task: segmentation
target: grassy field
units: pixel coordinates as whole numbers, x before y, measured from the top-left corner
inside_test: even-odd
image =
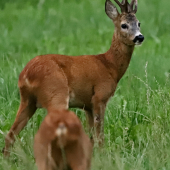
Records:
[[[145,37],[143,45],[135,49],[129,68],[117,87],[116,93],[108,105],[105,116],[105,146],[100,152],[95,147],[92,162],[92,170],[170,170],[170,18],[169,11],[170,1],[146,0],[139,0],[137,17],[141,23],[141,31]],[[0,3],[0,150],[4,145],[4,138],[9,129],[14,121],[19,104],[19,94],[17,86],[18,75],[29,60],[37,55],[41,54],[56,53],[72,55],[91,54],[103,53],[109,49],[114,29],[113,23],[106,15],[104,11],[104,0],[93,1],[89,0],[34,0],[14,0],[1,0]],[[0,156],[0,170],[23,170],[36,169],[33,154],[33,138],[41,122],[46,114],[45,110],[42,109],[37,111],[26,127],[20,134],[15,144],[9,161],[5,161],[1,153]],[[75,110],[85,126],[85,115],[79,110]]]

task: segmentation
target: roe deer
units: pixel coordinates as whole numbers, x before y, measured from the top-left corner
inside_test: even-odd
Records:
[[[68,109],[68,107],[75,107],[82,108],[86,111],[90,129],[94,129],[94,138],[102,145],[104,138],[103,130],[104,130],[103,123],[105,110],[107,102],[113,95],[119,81],[127,69],[135,46],[141,44],[145,38],[140,32],[140,24],[135,15],[137,11],[137,0],[134,0],[129,4],[127,0],[123,0],[120,4],[119,0],[115,0],[121,9],[121,13],[119,13],[117,9],[110,0],[106,0],[105,7],[105,11],[108,16],[113,22],[115,26],[115,29],[110,49],[105,54],[91,55],[86,55],[74,57],[65,55],[53,54],[37,56],[30,61],[23,70],[20,75],[18,84],[20,91],[21,102],[15,121],[6,137],[5,142],[4,155],[8,155],[9,148],[12,143],[14,143],[14,136],[19,134],[19,132],[23,129],[27,122],[33,115],[38,107],[46,108],[49,113],[50,110],[61,109]]]
[[[65,110],[58,110],[54,111],[50,111],[45,118],[40,127],[35,137],[34,142],[34,153],[37,166],[39,170],[68,170],[66,169],[73,170],[88,170],[90,169],[92,150],[92,146],[91,142],[89,138],[85,133],[83,129],[80,121],[77,116],[73,112]]]

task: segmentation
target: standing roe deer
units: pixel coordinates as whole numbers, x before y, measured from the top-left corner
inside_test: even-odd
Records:
[[[40,127],[35,137],[34,142],[34,153],[37,166],[39,170],[67,170],[65,169],[74,170],[88,170],[90,169],[92,150],[92,146],[91,142],[89,138],[85,133],[83,129],[80,121],[77,116],[73,112],[65,110],[58,110],[50,111],[45,118]]]
[[[103,133],[103,122],[106,105],[110,97],[112,97],[119,81],[124,74],[129,64],[135,45],[139,45],[143,42],[144,38],[140,31],[140,24],[135,15],[137,11],[137,0],[134,0],[129,4],[127,0],[123,0],[121,3],[117,0],[113,0],[120,6],[122,14],[115,7],[110,0],[106,0],[105,7],[106,13],[113,22],[115,26],[115,29],[110,49],[105,54],[91,55],[86,55],[74,57],[65,55],[53,54],[37,56],[30,61],[23,70],[20,75],[18,84],[20,91],[21,102],[15,121],[5,139],[4,155],[8,156],[10,145],[14,143],[14,136],[19,134],[19,133],[24,127],[35,112],[38,107],[46,108],[49,113],[50,110],[61,109],[68,109],[68,107],[76,107],[85,109],[90,128],[94,127],[96,136],[100,143],[103,143],[104,134]]]

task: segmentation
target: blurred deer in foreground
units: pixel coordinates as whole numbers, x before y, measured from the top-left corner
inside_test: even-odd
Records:
[[[75,170],[89,170],[91,161],[92,149],[92,145],[89,138],[85,133],[83,129],[80,121],[77,116],[73,112],[65,110],[56,110],[54,111],[50,111],[45,118],[40,127],[35,137],[34,144],[34,153],[37,166],[39,170],[68,170],[66,169]]]
[[[130,61],[135,45],[139,45],[143,42],[144,38],[140,31],[140,24],[135,15],[137,11],[137,0],[134,0],[129,4],[127,0],[123,0],[120,4],[119,0],[115,0],[121,9],[121,13],[119,13],[117,9],[110,0],[106,0],[105,8],[106,13],[113,22],[115,26],[115,29],[110,49],[105,54],[91,55],[86,55],[74,57],[65,55],[53,54],[37,56],[29,62],[20,74],[18,84],[20,91],[21,102],[15,121],[6,137],[5,142],[4,155],[8,156],[10,145],[14,143],[14,136],[19,134],[19,133],[24,127],[35,112],[38,107],[46,108],[49,113],[50,110],[74,108],[72,107],[82,108],[86,111],[87,119],[89,124],[89,128],[94,130],[94,136],[97,141],[102,144],[104,137],[104,124],[103,124],[106,105],[108,101],[114,94],[116,88],[119,81],[126,71]]]

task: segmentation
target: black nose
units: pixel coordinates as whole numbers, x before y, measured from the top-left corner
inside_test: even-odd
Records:
[[[138,35],[138,37],[137,35],[133,41],[135,44],[138,40],[138,42],[143,42],[144,40],[144,36],[142,35]]]

